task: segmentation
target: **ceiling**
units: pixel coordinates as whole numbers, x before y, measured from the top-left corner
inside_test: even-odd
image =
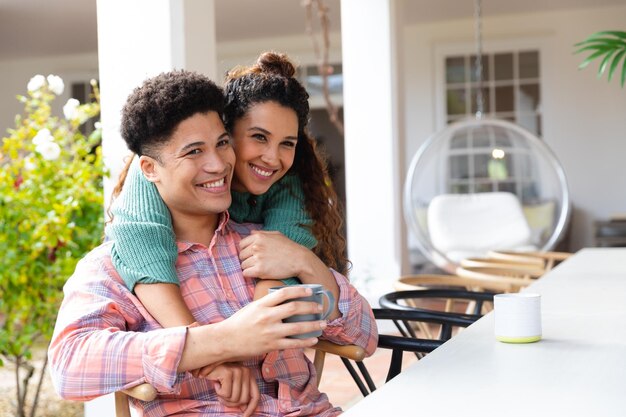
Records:
[[[94,52],[97,48],[96,17],[96,0],[0,0],[0,60],[74,53]],[[216,0],[217,30],[217,41],[226,41],[275,36],[304,34],[305,10],[300,0]],[[626,4],[626,0],[482,0],[483,16],[504,14]],[[473,15],[473,0],[406,0],[404,16],[407,23],[430,22],[440,20],[468,17]],[[331,30],[338,30],[340,26],[340,0],[325,0],[330,12]]]

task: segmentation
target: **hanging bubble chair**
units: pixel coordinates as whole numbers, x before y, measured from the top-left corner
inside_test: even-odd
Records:
[[[476,118],[451,124],[428,139],[412,159],[406,178],[404,194],[404,212],[421,252],[437,266],[453,274],[462,258],[486,256],[488,250],[510,250],[525,251],[553,249],[563,235],[570,216],[570,207],[567,183],[563,169],[555,156],[545,143],[530,132],[515,124],[500,119]]]

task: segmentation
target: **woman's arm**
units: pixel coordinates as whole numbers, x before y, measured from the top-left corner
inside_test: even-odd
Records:
[[[248,219],[246,221],[260,223],[263,225],[263,230],[280,232],[291,240],[304,246],[309,249],[313,249],[318,243],[312,232],[313,221],[306,209],[304,196],[301,183],[299,179],[296,175],[287,175],[271,187],[266,194],[262,196],[263,202],[261,214],[261,218],[257,219]]]
[[[113,220],[106,233],[113,242],[111,254],[114,266],[130,290],[135,292],[150,314],[164,327],[168,327],[191,324],[195,319],[184,302],[179,290],[175,264],[178,254],[169,210],[162,200],[154,184],[146,180],[136,160],[131,166],[122,192],[112,208]]]

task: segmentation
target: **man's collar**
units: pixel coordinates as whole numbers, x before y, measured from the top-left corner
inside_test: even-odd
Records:
[[[199,243],[184,241],[180,241],[176,241],[177,246],[177,250],[179,254],[185,252],[189,250],[196,251],[206,250],[208,248],[204,245]],[[215,231],[214,235],[224,235],[227,231],[227,226],[229,222],[230,217],[228,211],[226,211],[220,214],[218,225]]]

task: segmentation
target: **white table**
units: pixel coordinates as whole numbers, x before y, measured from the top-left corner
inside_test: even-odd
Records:
[[[525,291],[542,293],[543,339],[538,343],[514,345],[496,342],[493,331],[493,313],[487,315],[348,410],[343,416],[421,416],[426,417],[447,416],[502,416],[549,417],[572,416],[596,417],[626,416],[626,248],[582,250],[550,272]]]

